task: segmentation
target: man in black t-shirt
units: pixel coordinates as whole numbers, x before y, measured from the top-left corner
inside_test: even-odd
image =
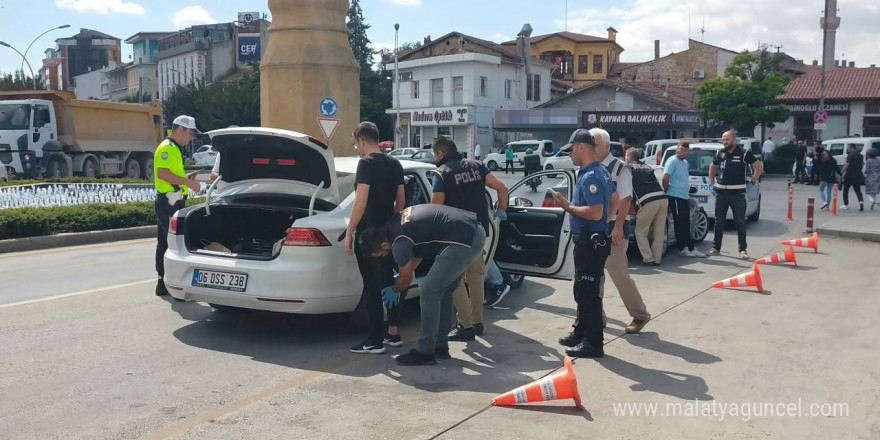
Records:
[[[747,252],[746,220],[745,216],[747,204],[746,194],[752,191],[763,171],[763,164],[750,151],[737,146],[736,135],[731,131],[726,131],[722,137],[723,149],[718,151],[715,158],[709,167],[708,182],[715,194],[715,222],[713,246],[710,250],[708,255],[719,255],[721,247],[728,208],[732,211],[737,230],[740,258],[745,260],[750,258]],[[747,172],[750,165],[755,169],[751,181],[747,180]]]
[[[385,351],[385,344],[396,347],[403,344],[398,332],[399,310],[396,306],[388,310],[388,331],[384,330],[384,316],[381,297],[381,289],[390,284],[393,278],[393,261],[389,258],[372,258],[361,251],[354,238],[368,228],[383,226],[393,215],[404,208],[405,196],[402,166],[397,159],[382,153],[378,145],[379,133],[375,124],[371,122],[361,122],[354,131],[355,146],[362,157],[358,164],[355,182],[355,198],[344,241],[345,251],[350,255],[355,254],[363,281],[362,298],[369,316],[369,334],[363,342],[354,346],[350,350],[355,353],[381,354]]]
[[[490,172],[482,162],[462,158],[452,140],[442,137],[435,140],[432,147],[435,156],[438,160],[438,176],[433,181],[433,191],[430,203],[449,206],[475,213],[485,232],[490,230],[490,203],[484,188],[489,187],[497,192],[498,210],[494,213],[495,218],[506,219],[506,212],[508,193],[506,185]],[[477,335],[482,336],[484,328],[482,321],[484,296],[484,280],[486,272],[485,255],[481,252],[468,267],[464,279],[452,295],[458,323],[449,335],[450,341],[473,341]]]
[[[798,140],[797,143],[795,156],[796,162],[795,161],[796,167],[794,177],[794,183],[806,183],[807,179],[805,170],[807,150],[806,146],[803,140]]]
[[[849,197],[849,188],[853,188],[859,203],[859,211],[864,211],[863,202],[863,196],[861,191],[861,187],[865,182],[865,177],[863,172],[864,160],[861,154],[857,150],[855,144],[851,143],[847,145],[847,155],[846,162],[841,172],[843,179],[843,205],[839,206],[843,210],[848,209]]]
[[[390,254],[399,268],[399,277],[395,282],[382,290],[383,299],[387,305],[399,304],[400,294],[412,284],[415,269],[423,259],[435,260],[430,269],[420,283],[421,330],[417,348],[397,357],[397,362],[402,365],[426,365],[436,363],[436,358],[449,359],[448,338],[453,313],[452,294],[461,281],[465,271],[474,259],[481,254],[487,235],[474,213],[447,206],[432,204],[424,204],[407,208],[393,217],[384,227],[367,229],[359,236],[359,243],[364,252],[378,258],[387,258]]]

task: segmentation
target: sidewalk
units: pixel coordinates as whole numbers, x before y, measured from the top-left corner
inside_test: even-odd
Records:
[[[832,216],[828,211],[816,211],[814,221],[818,233],[822,235],[859,239],[867,241],[880,242],[880,205],[876,206],[874,210],[868,210],[869,204],[866,203],[864,212],[859,212],[857,202],[851,201],[849,210],[837,210],[837,216]]]

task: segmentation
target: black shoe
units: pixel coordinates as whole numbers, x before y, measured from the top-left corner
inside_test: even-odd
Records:
[[[558,339],[559,344],[568,347],[573,347],[577,345],[583,341],[584,337],[572,331],[572,332],[565,336]]]
[[[166,287],[162,278],[159,278],[156,285],[155,291],[155,295],[158,296],[165,296],[169,295],[169,293]]]
[[[474,324],[474,328],[476,336],[482,336],[484,333],[484,326],[482,323],[481,323]]]
[[[474,327],[464,328],[458,323],[455,328],[448,334],[448,341],[474,341],[476,334]]]
[[[421,353],[415,349],[411,349],[408,353],[397,356],[396,360],[398,364],[406,366],[411,366],[432,365],[437,363],[435,355],[426,355]]]
[[[393,347],[398,347],[402,345],[402,339],[399,333],[395,335],[391,335],[386,332],[383,341],[384,345],[392,346]]]
[[[580,343],[573,347],[568,348],[565,350],[566,354],[572,357],[585,358],[600,358],[604,356],[604,351],[602,347],[597,347],[583,339]]]
[[[383,354],[386,350],[382,341],[372,341],[368,338],[361,343],[354,346],[350,348],[350,352],[361,354]]]
[[[484,305],[491,307],[496,305],[504,298],[506,294],[510,292],[511,288],[508,284],[502,284],[502,285],[488,293],[484,302]]]
[[[451,359],[451,356],[449,352],[449,348],[448,347],[444,348],[438,347],[435,350],[435,357],[439,359]]]

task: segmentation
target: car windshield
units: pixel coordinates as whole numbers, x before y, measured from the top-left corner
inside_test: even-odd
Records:
[[[0,129],[5,130],[27,130],[29,127],[31,110],[30,109],[30,105],[22,104],[0,104]]]
[[[716,155],[716,151],[712,150],[692,149],[687,158],[689,165],[689,175],[694,176],[708,176],[709,167]]]

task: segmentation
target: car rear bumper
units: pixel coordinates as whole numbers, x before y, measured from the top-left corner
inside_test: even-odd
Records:
[[[291,313],[312,314],[340,313],[353,311],[360,300],[362,283],[354,258],[347,258],[342,268],[339,264],[330,264],[326,259],[316,258],[300,261],[285,261],[283,255],[272,261],[259,261],[198,255],[187,252],[179,253],[170,249],[165,255],[165,284],[170,294],[175,298],[252,309]],[[194,269],[199,269],[248,275],[245,293],[192,285]]]

